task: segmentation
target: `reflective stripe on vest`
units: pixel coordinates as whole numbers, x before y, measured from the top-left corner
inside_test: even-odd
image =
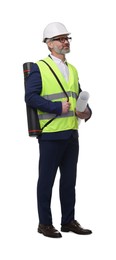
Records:
[[[45,114],[40,114],[39,117],[40,120],[53,119],[51,118],[55,117],[56,114],[44,113]],[[62,114],[59,116],[57,116],[57,118],[61,118],[72,117],[74,116],[74,112],[72,111],[67,112],[66,114]]]
[[[52,100],[61,99],[66,97],[65,93],[61,92],[62,93],[48,95],[44,95],[43,97],[48,100]],[[68,97],[71,97],[72,95],[72,97],[77,99],[78,97],[79,96],[75,93],[70,91],[67,91]]]
[[[72,129],[77,129],[78,127],[78,120],[75,114],[76,105],[76,101],[79,93],[78,80],[78,74],[75,68],[70,64],[68,64],[69,72],[69,80],[67,83],[54,61],[49,57],[48,57],[44,59],[52,68],[56,74],[63,86],[68,95],[71,106],[69,112],[65,114],[62,114],[58,116],[48,125],[43,129],[43,132],[55,132],[67,130]],[[41,61],[38,61],[37,64],[39,68],[41,74],[42,84],[42,89],[41,96],[44,98],[53,102],[61,101],[62,102],[67,100],[65,93],[62,91],[61,87],[57,81],[53,74],[45,63]],[[48,121],[56,116],[55,114],[52,114],[38,110],[38,114],[41,128],[45,127],[44,126]]]

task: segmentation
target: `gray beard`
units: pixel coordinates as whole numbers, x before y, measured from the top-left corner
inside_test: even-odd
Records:
[[[61,50],[57,48],[59,47],[55,46],[54,47],[54,51],[58,54],[65,54],[70,52],[70,48],[66,49],[63,49]]]

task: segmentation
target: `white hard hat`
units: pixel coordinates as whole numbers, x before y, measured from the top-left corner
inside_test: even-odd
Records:
[[[70,34],[67,30],[65,26],[61,23],[57,22],[53,22],[53,23],[48,24],[44,30],[43,35],[43,42],[46,42],[46,39],[52,38],[56,36],[68,34]]]

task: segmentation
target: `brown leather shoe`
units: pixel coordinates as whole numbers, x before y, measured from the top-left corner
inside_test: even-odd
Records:
[[[71,231],[77,234],[83,235],[87,235],[92,233],[92,231],[88,229],[83,229],[79,223],[75,220],[71,221],[71,222],[67,224],[62,226],[61,229],[62,232],[67,232]]]
[[[57,230],[55,229],[53,225],[45,225],[39,224],[38,228],[38,232],[41,233],[45,236],[53,238],[58,238],[62,237],[61,233]]]

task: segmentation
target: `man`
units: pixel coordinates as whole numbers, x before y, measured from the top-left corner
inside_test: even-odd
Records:
[[[26,80],[26,92],[25,99],[27,104],[32,107],[37,109],[37,111],[42,132],[38,138],[40,155],[39,162],[39,177],[37,187],[37,197],[39,221],[38,232],[46,236],[55,238],[62,237],[61,233],[53,226],[51,209],[50,205],[51,205],[52,190],[57,170],[59,167],[60,173],[60,182],[59,186],[61,209],[62,216],[61,223],[61,232],[67,232],[71,231],[75,233],[85,235],[90,234],[93,232],[87,229],[83,229],[79,223],[75,219],[75,195],[76,173],[79,149],[78,138],[78,118],[88,120],[91,116],[91,110],[87,104],[87,106],[84,112],[80,112],[76,111],[76,104],[77,98],[81,90],[78,80],[78,74],[76,68],[66,61],[65,54],[70,52],[70,43],[71,38],[69,33],[64,25],[58,22],[47,24],[43,34],[43,42],[47,44],[47,46],[51,53],[48,57],[33,64],[30,74]]]

